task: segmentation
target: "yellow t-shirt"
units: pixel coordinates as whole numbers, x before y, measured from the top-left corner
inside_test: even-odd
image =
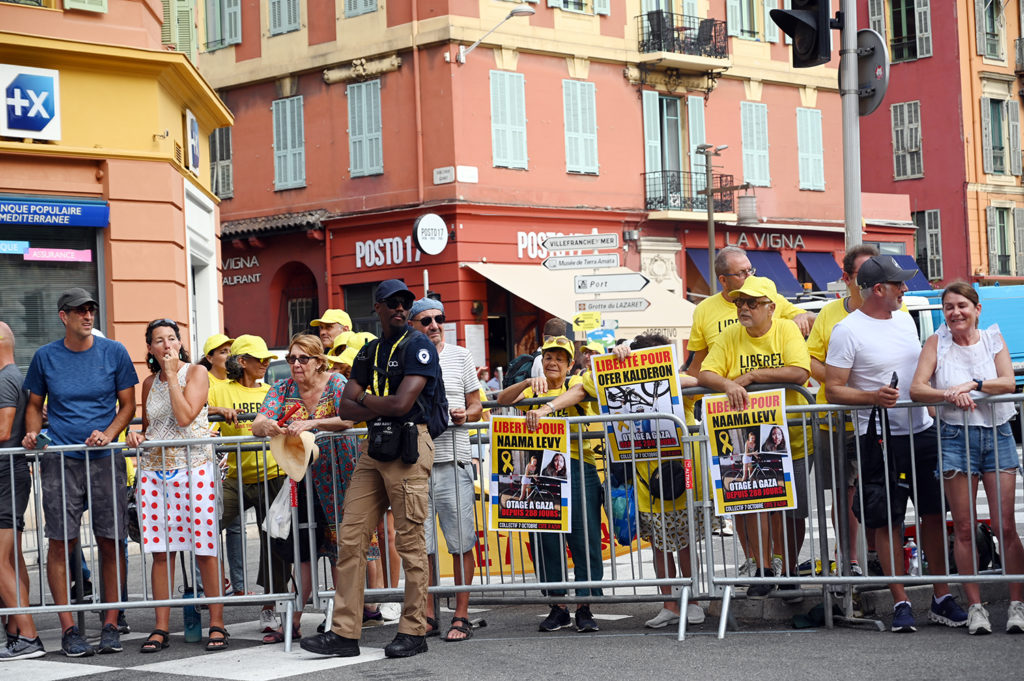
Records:
[[[735,304],[720,293],[704,300],[695,307],[691,332],[687,346],[687,350],[695,352],[707,349],[713,346],[719,335],[729,327],[738,323],[737,313]],[[776,306],[772,319],[792,319],[807,311],[798,307],[777,293],[773,293],[770,297]]]
[[[548,418],[557,418],[595,415],[594,407],[592,402],[585,401],[574,406],[553,412]],[[522,399],[529,399],[535,397],[553,397],[563,394],[567,389],[584,382],[584,378],[580,376],[573,376],[568,378],[568,383],[546,392],[538,396],[533,392],[532,388],[527,387],[522,394]],[[579,459],[579,442],[577,433],[581,432],[579,426],[583,425],[583,432],[587,431],[587,424],[573,424],[569,430],[573,434],[570,440],[570,453],[572,458]],[[583,461],[596,466],[596,460],[593,445],[593,440],[584,438]],[[516,406],[523,412],[536,409],[539,405],[532,406]]]
[[[246,387],[233,380],[211,385],[208,400],[209,407],[231,408],[240,413],[257,413],[271,386],[261,383],[251,388]],[[260,451],[245,451],[241,453],[243,483],[250,484],[261,481],[263,477],[262,468],[264,453]],[[220,434],[225,437],[252,435],[252,421],[240,421],[236,424],[220,423]],[[277,465],[268,449],[266,455],[268,478],[272,479],[285,474]],[[227,479],[237,479],[236,455],[232,452],[228,457],[228,470],[226,475]]]
[[[702,366],[702,371],[710,371],[732,380],[755,369],[764,368],[778,368],[794,366],[810,370],[810,357],[802,335],[794,322],[783,319],[775,319],[768,333],[756,338],[750,336],[745,327],[738,324],[726,329],[716,340]],[[793,460],[804,458],[805,445],[802,426],[796,425],[789,428]],[[786,403],[791,406],[807,404],[806,398],[799,392],[786,390]],[[791,416],[789,420],[796,420],[796,416]]]

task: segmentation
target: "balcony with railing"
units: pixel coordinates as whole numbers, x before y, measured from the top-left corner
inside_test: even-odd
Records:
[[[641,62],[656,62],[667,68],[702,70],[727,66],[729,58],[726,22],[710,18],[703,18],[658,10],[651,10],[637,17],[638,33],[638,47]]]
[[[676,171],[659,171],[644,173],[645,189],[645,209],[651,211],[674,211],[707,212],[707,196],[701,193],[706,187],[706,176],[704,172]],[[735,213],[735,203],[733,191],[714,194],[714,213]],[[713,188],[732,187],[734,177],[730,174],[712,174]]]

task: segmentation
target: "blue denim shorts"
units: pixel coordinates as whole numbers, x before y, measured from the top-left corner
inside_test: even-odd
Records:
[[[946,423],[941,424],[941,452],[940,465],[943,473],[970,473],[974,475],[1002,470],[1014,470],[1020,468],[1021,464],[1010,424],[1007,422],[993,428],[977,426],[968,426],[966,439],[964,435],[965,426]]]

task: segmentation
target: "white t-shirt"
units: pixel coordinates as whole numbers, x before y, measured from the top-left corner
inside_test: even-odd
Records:
[[[445,343],[439,355],[439,359],[449,410],[466,407],[466,393],[479,393],[480,385],[470,351],[460,346]],[[464,430],[447,430],[434,441],[435,454],[434,463],[451,462],[453,458],[453,453],[457,450],[460,462],[468,462],[471,458],[471,449],[468,432]]]
[[[910,400],[909,391],[921,350],[917,329],[910,315],[903,311],[895,311],[890,319],[875,319],[857,310],[835,325],[831,337],[826,360],[827,365],[851,370],[848,382],[849,387],[870,391],[889,385],[894,370],[897,374],[900,400]],[[919,432],[931,426],[933,421],[923,406],[910,409],[896,408],[887,410],[892,435],[906,435],[910,433],[911,418],[914,432]],[[866,408],[855,412],[858,434],[866,433],[871,409]]]

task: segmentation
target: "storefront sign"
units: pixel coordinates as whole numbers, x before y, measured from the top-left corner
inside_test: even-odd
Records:
[[[404,237],[396,237],[356,242],[356,268],[371,267],[377,267],[387,265],[399,265],[405,263],[419,262],[423,253],[413,245],[412,235]]]
[[[746,249],[752,248],[777,250],[782,249],[804,249],[804,238],[798,234],[790,234],[766,232],[762,233],[756,232],[751,235],[742,232],[737,235],[725,231],[725,242],[727,246],[736,246]]]
[[[413,227],[413,239],[415,244],[420,250],[428,255],[437,255],[443,252],[447,245],[449,240],[448,228],[443,219],[435,213],[428,213],[417,217]]]
[[[50,248],[29,248],[24,253],[23,258],[27,261],[73,262],[92,262],[92,254],[90,250],[81,250]]]
[[[244,273],[223,276],[222,282],[224,286],[232,286],[242,284],[258,283],[262,277],[262,272],[252,272],[251,270],[260,266],[258,258],[255,254],[251,256],[234,257],[224,260],[222,270],[244,271]]]
[[[544,259],[550,254],[543,244],[549,237],[558,237],[567,236],[560,232],[517,232],[517,256],[520,260],[526,257],[533,259]],[[578,255],[583,252],[580,250],[566,250],[557,252],[560,255]],[[590,236],[582,234],[572,234],[571,236]]]
[[[61,140],[61,129],[59,71],[55,70],[0,64],[0,90],[5,105],[0,113],[0,136],[48,140]]]
[[[0,254],[10,255],[13,254],[20,255],[25,253],[29,248],[29,242],[25,241],[0,241]]]
[[[81,203],[55,200],[35,201],[24,199],[0,199],[0,224],[51,225],[106,227],[109,223],[109,206],[105,204]]]

